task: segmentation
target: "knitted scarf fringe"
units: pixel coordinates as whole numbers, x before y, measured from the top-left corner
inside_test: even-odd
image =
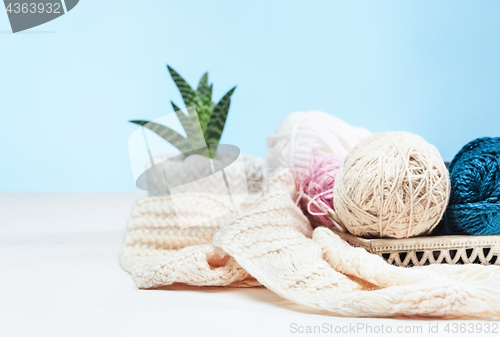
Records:
[[[266,182],[266,192],[262,197],[251,196],[238,212],[232,212],[230,205],[222,205],[209,196],[201,194],[185,196],[191,205],[198,205],[197,200],[206,206],[212,203],[218,207],[227,207],[227,215],[204,225],[182,228],[175,222],[175,212],[169,197],[155,197],[139,201],[131,217],[121,253],[121,266],[130,272],[137,286],[142,289],[159,288],[179,283],[198,286],[252,287],[262,285],[289,301],[326,313],[343,316],[364,317],[392,317],[396,316],[421,317],[500,319],[500,270],[499,266],[465,265],[432,265],[420,267],[404,268],[389,265],[380,257],[349,245],[328,228],[319,227],[313,231],[307,219],[293,201],[295,193],[292,175],[288,170],[279,169]]]

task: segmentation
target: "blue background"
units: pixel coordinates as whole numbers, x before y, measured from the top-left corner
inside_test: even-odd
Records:
[[[136,191],[128,157],[127,140],[136,127],[128,123],[128,119],[153,119],[171,112],[170,99],[183,106],[179,95],[164,65],[171,64],[193,87],[207,69],[214,84],[214,99],[218,100],[232,85],[237,85],[222,142],[238,145],[244,153],[265,156],[266,138],[289,112],[304,110],[321,110],[338,116],[352,124],[362,126],[374,132],[400,130],[418,133],[437,146],[445,160],[449,160],[467,142],[479,136],[500,136],[500,1],[259,1],[246,2],[82,0],[72,11],[56,20],[22,33],[11,34],[6,12],[0,10],[0,191]]]

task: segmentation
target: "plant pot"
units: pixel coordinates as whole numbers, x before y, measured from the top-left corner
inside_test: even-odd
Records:
[[[227,158],[213,159],[211,164],[208,158],[195,154],[187,156],[176,154],[163,154],[153,158],[155,165],[155,169],[150,162],[146,166],[146,172],[145,179],[147,186],[148,196],[152,197],[157,196],[168,196],[172,194],[171,189],[172,186],[181,186],[187,183],[191,187],[195,186],[196,192],[219,193],[222,188],[220,178],[215,173],[230,165],[231,158]],[[247,190],[248,194],[260,193],[262,188],[263,178],[262,166],[263,162],[261,158],[254,156],[243,154],[239,154],[240,162],[244,167],[245,172],[244,176],[235,175],[231,175],[234,179],[230,182],[232,193],[243,193]]]

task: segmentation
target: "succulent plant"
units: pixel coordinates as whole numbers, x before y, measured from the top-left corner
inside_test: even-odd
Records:
[[[174,130],[164,125],[144,120],[131,120],[130,122],[146,127],[170,143],[182,152],[185,152],[212,144],[218,144],[222,135],[229,109],[231,96],[236,88],[235,86],[227,92],[217,104],[212,103],[212,98],[213,84],[208,84],[208,73],[203,74],[195,91],[174,69],[167,65],[170,74],[180,92],[186,108],[194,107],[195,109],[188,109],[188,113],[187,117],[171,100],[171,104],[185,132],[187,137],[183,136]],[[198,120],[203,134],[203,140],[197,130],[200,130],[197,126]]]

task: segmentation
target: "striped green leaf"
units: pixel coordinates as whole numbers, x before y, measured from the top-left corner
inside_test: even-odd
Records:
[[[186,106],[187,107],[193,106],[194,100],[196,93],[182,77],[172,68],[168,65],[167,66],[171,76],[179,90]]]
[[[203,105],[210,106],[213,108],[212,98],[213,86],[211,83],[210,85],[201,98],[202,100]]]
[[[195,96],[195,105],[198,117],[202,130],[204,131],[208,122],[209,119],[213,111],[213,107],[212,103],[208,104],[203,104],[202,100],[199,96]]]
[[[143,126],[147,128],[155,133],[170,143],[182,152],[187,152],[193,149],[191,145],[187,139],[174,130],[166,126],[153,122],[142,120],[132,120],[129,122],[139,125]]]
[[[171,104],[173,108],[174,112],[182,109],[180,109],[180,108],[175,105],[175,102],[174,104],[172,100],[171,103]]]
[[[200,80],[196,93],[196,96],[194,100],[195,105],[200,123],[203,131],[205,128],[209,118],[212,113],[213,109],[213,104],[211,100],[213,86],[208,84],[208,73],[205,73]]]
[[[200,109],[204,111],[202,112],[207,116],[205,117],[206,121],[205,124],[203,128],[205,128],[208,121],[208,119],[213,112],[214,105],[212,101],[212,95],[213,85],[210,85],[205,92],[203,96],[200,97],[201,103]]]
[[[203,134],[200,134],[198,129],[191,120],[191,119],[186,116],[172,101],[171,103],[177,116],[185,132],[186,132],[187,138],[192,147],[196,149],[205,146],[203,136]]]
[[[207,72],[205,73],[204,73],[199,82],[197,89],[197,94],[201,97],[203,97],[206,91],[209,87],[208,82],[208,72]]]
[[[185,110],[189,111],[188,112],[188,117],[186,118],[185,119],[186,115],[182,114],[182,116],[177,115],[177,117],[181,123],[188,138],[191,137],[195,138],[195,139],[203,141],[199,136],[198,132],[194,132],[191,130],[195,130],[197,129],[193,126],[198,123],[198,115],[194,116],[196,114],[192,108],[190,108]],[[170,101],[170,104],[172,104],[172,107],[177,114],[177,111],[181,110],[174,102]]]
[[[220,140],[225,124],[227,117],[230,104],[230,98],[237,87],[234,87],[226,93],[219,102],[214,108],[212,113],[209,119],[206,127],[204,131],[205,139],[207,144],[218,144]]]

